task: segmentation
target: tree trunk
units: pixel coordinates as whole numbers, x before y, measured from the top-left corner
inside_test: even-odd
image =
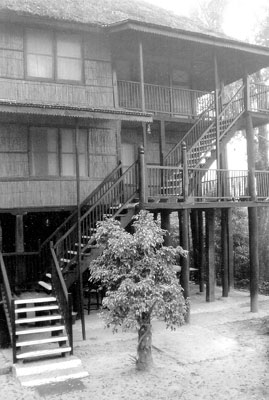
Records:
[[[146,318],[145,318],[141,321],[140,326],[138,333],[138,338],[137,357],[136,366],[138,370],[145,370],[149,368],[152,364],[153,360],[152,359],[152,334],[151,329],[150,318],[148,317]]]

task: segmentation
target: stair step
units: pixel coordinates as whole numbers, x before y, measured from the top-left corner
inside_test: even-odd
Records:
[[[64,325],[57,325],[59,326],[53,325],[55,326],[38,327],[34,328],[18,329],[16,331],[16,335],[20,335],[37,334],[49,332],[60,331],[64,330]]]
[[[47,290],[50,291],[52,290],[52,285],[43,281],[38,281],[38,284]]]
[[[16,314],[21,313],[33,312],[42,311],[47,311],[60,309],[58,305],[49,305],[47,306],[29,307],[20,308],[16,308],[15,311]]]
[[[82,249],[85,245],[81,243],[80,245],[81,247]],[[74,243],[76,244],[74,245],[78,247],[79,245],[78,243]]]
[[[44,344],[49,343],[65,342],[68,340],[67,336],[55,336],[49,338],[36,340],[24,341],[20,341],[16,343],[16,347],[20,347],[36,345]]]
[[[53,315],[49,316],[41,316],[30,318],[25,318],[17,319],[15,320],[15,324],[32,323],[44,321],[59,320],[62,318],[60,315]]]
[[[40,357],[52,355],[57,355],[71,351],[71,347],[67,346],[69,347],[62,347],[55,349],[40,350],[36,351],[21,353],[22,354],[17,354],[17,359],[21,359],[30,358]]]
[[[36,297],[23,299],[19,299],[15,300],[15,305],[22,304],[38,303],[42,303],[47,302],[45,303],[54,302],[56,301],[56,297],[50,296],[46,297]]]
[[[51,279],[52,276],[51,273],[46,273],[46,277],[50,279]]]

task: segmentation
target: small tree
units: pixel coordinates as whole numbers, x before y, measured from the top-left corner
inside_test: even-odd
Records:
[[[167,327],[172,329],[183,324],[187,307],[186,302],[182,294],[183,290],[178,281],[174,267],[178,256],[186,256],[186,252],[179,246],[175,248],[163,246],[163,238],[165,231],[160,228],[160,223],[154,220],[152,214],[142,210],[133,220],[134,235],[128,233],[121,227],[119,222],[112,219],[97,223],[96,243],[103,248],[103,253],[90,265],[91,281],[101,281],[107,291],[103,303],[104,309],[102,313],[107,327],[113,326],[113,331],[117,331],[119,326],[126,330],[135,326],[138,328],[138,342],[136,363],[137,369],[144,370],[152,364],[151,342],[152,335],[151,328],[151,321],[153,316],[164,319]]]

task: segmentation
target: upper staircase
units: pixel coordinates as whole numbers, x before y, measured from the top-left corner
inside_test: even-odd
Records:
[[[182,143],[185,142],[187,147],[188,163],[188,168],[196,168],[204,164],[210,159],[212,163],[215,158],[215,153],[217,141],[217,133],[220,141],[234,133],[233,129],[244,112],[244,103],[243,99],[244,85],[242,85],[230,100],[223,108],[217,118],[215,111],[215,105],[213,100],[206,110],[202,113],[197,121],[178,143],[171,149],[164,159],[164,165],[169,166],[179,166],[182,161],[181,152]]]

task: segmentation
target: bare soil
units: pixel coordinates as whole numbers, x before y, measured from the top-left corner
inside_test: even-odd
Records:
[[[21,388],[12,376],[0,376],[1,399],[9,400],[34,400],[42,398],[72,400],[84,399],[99,400],[139,400],[143,399],[166,400],[231,400],[269,400],[269,354],[268,350],[269,330],[269,297],[260,296],[259,313],[255,314],[250,313],[248,293],[234,291],[228,299],[223,299],[219,291],[215,303],[205,303],[203,294],[197,293],[197,288],[193,286],[191,323],[172,332],[165,329],[161,321],[153,321],[153,352],[154,364],[152,370],[145,372],[136,371],[133,359],[136,350],[137,340],[137,332],[120,333],[113,335],[109,330],[105,330],[96,312],[92,312],[86,319],[87,341],[81,340],[81,328],[79,320],[74,327],[75,345],[74,354],[79,357],[90,376],[78,382],[71,382],[59,385],[49,385],[41,390]]]

